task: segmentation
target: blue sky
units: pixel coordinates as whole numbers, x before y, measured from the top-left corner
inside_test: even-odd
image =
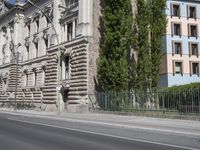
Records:
[[[10,2],[14,4],[16,1],[17,0],[7,0]],[[26,0],[21,0],[24,1]]]
[[[16,0],[8,0],[12,3],[15,3]]]

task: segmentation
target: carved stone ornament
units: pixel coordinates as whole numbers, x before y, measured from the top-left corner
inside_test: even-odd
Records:
[[[46,70],[46,62],[44,61],[42,61],[40,66],[42,66],[40,67],[44,70]]]
[[[25,74],[28,74],[28,69],[27,68],[23,70],[24,75]]]
[[[20,69],[25,71],[23,72],[26,73],[24,72],[28,73],[29,71],[29,67],[28,66],[24,66]]]
[[[6,45],[5,43],[2,47],[2,53],[5,54]]]
[[[46,17],[47,15],[49,17],[52,10],[52,7],[48,6],[45,6],[43,10],[44,14],[42,14],[43,17],[45,13]]]
[[[56,55],[53,56],[53,61],[56,63],[58,63],[58,56]]]
[[[37,34],[36,33],[33,37],[33,42],[34,44],[38,43],[38,41],[39,39]]]
[[[40,17],[41,14],[37,12],[36,11],[33,15],[33,21],[38,21]]]
[[[14,45],[13,41],[10,41],[10,50],[13,51],[14,49]]]
[[[41,69],[45,71],[46,69],[46,65],[44,65],[40,68],[43,68]]]
[[[32,17],[26,17],[24,20],[25,26],[30,25],[32,19],[30,18]]]
[[[26,38],[25,41],[25,46],[28,47],[30,42],[29,43],[29,38]]]
[[[9,26],[10,28],[10,32],[13,33],[14,31],[14,27],[13,26]]]
[[[49,35],[47,34],[47,30],[45,30],[44,29],[42,38],[45,40],[47,40]]]
[[[65,47],[61,47],[60,50],[61,50],[61,54],[64,55],[66,48]]]
[[[32,70],[33,72],[37,72],[37,69],[34,65],[34,68]]]
[[[1,30],[5,33],[7,32],[6,26],[2,26]]]
[[[3,79],[5,82],[8,78],[9,74],[8,73],[4,73],[6,74],[3,74]]]
[[[66,80],[61,83],[62,87],[62,89],[66,90],[70,88],[70,84],[69,80]]]

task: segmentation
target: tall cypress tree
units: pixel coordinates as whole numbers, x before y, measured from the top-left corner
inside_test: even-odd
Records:
[[[164,0],[137,0],[137,14],[135,20],[135,26],[136,30],[134,36],[134,50],[136,51],[137,55],[137,61],[134,67],[136,70],[133,75],[134,79],[134,83],[133,86],[135,90],[138,90],[146,92],[152,89],[153,89],[157,88],[159,80],[159,76],[160,62],[162,54],[162,50],[163,44],[162,36],[164,35],[166,28],[166,18],[163,11],[165,7],[166,1]]]
[[[137,71],[132,70],[134,71],[133,77],[134,75],[134,81],[133,85],[135,90],[146,91],[149,85],[148,84],[149,77],[151,73],[150,52],[150,44],[149,39],[150,25],[149,27],[150,20],[150,16],[151,12],[149,8],[148,3],[144,0],[137,0],[137,12],[135,20],[135,29],[136,27],[135,33],[133,36],[135,37],[134,44],[134,49],[137,53],[137,60],[136,64],[132,64],[136,66],[134,67],[136,70]]]
[[[97,75],[99,83],[103,89],[108,91],[111,90],[121,91],[129,89],[128,88],[128,64],[127,57],[132,41],[132,28],[133,20],[132,11],[131,0],[105,0],[105,5],[103,11],[103,22],[105,31],[103,40],[104,39],[102,48],[100,51],[100,56],[98,62],[98,71]]]
[[[166,17],[164,13],[164,11],[166,4],[166,0],[152,0],[151,3],[151,20],[150,24],[151,28],[151,66],[151,73],[152,84],[151,84],[153,88],[157,88],[158,87],[159,79],[160,79],[159,72],[161,59],[163,54],[162,53],[163,46],[164,42],[163,38],[162,38],[166,32],[166,28],[167,22]]]

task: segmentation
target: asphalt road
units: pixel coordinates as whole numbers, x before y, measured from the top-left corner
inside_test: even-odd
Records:
[[[14,115],[4,114],[0,114],[0,150],[183,150],[188,149],[193,150],[197,149],[200,145],[198,137],[185,137],[182,135],[165,134],[159,133],[155,133],[147,131],[140,131],[131,129],[127,129],[118,127],[111,127],[99,125],[93,125],[85,123],[72,122],[59,120],[20,116]],[[191,148],[187,147],[182,144],[183,143],[187,144],[187,142],[192,144],[195,147]],[[174,141],[175,143],[171,142]]]

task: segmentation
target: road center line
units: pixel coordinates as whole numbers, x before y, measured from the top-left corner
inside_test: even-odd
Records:
[[[113,135],[101,133],[90,131],[77,129],[66,127],[62,127],[54,125],[51,125],[43,123],[29,121],[19,120],[11,118],[7,118],[8,120],[20,122],[25,123],[36,125],[45,126],[55,128],[69,130],[77,132],[79,132],[93,134],[103,136],[115,138],[121,139],[125,140],[134,141],[145,143],[159,145],[170,147],[177,148],[185,149],[190,150],[200,150],[200,149],[195,148],[187,147],[176,145],[163,143],[151,141],[146,140],[142,140],[133,138],[131,138],[120,136]]]

